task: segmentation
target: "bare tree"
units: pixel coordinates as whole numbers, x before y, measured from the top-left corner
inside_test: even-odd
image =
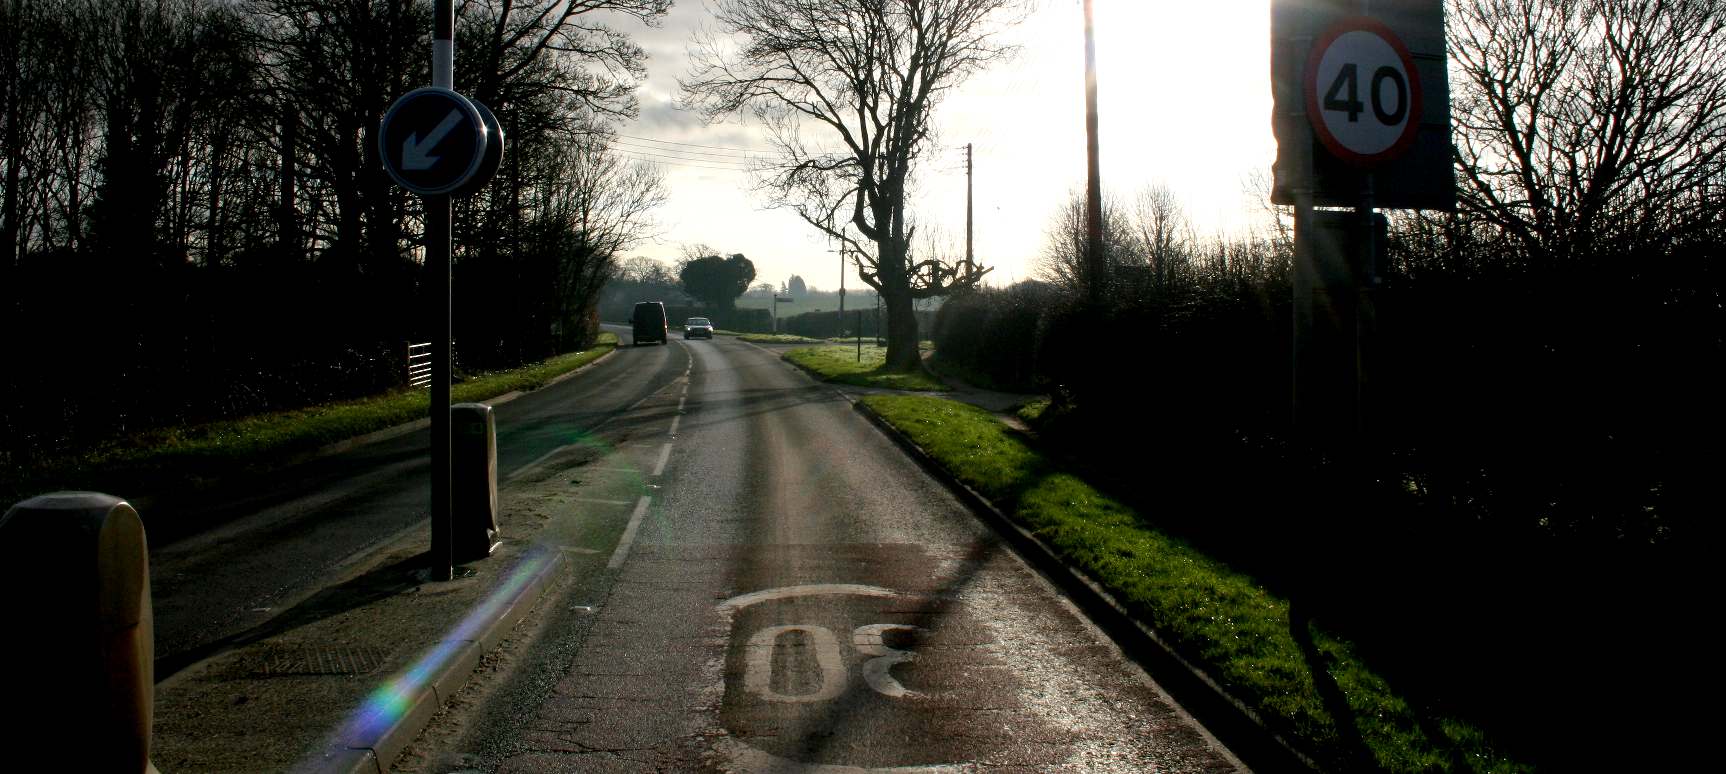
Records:
[[[1073,190],[1052,218],[1046,234],[1043,252],[1037,259],[1036,271],[1037,277],[1080,295],[1088,294],[1088,278],[1092,275],[1087,257],[1086,194],[1081,190]],[[1107,262],[1111,269],[1122,266],[1143,266],[1145,260],[1134,231],[1134,224],[1127,218],[1118,198],[1105,194],[1102,204],[1103,223],[1102,238]]]
[[[1155,287],[1161,289],[1177,278],[1189,259],[1195,240],[1190,220],[1173,191],[1162,184],[1150,184],[1139,191],[1135,198],[1133,228],[1143,255],[1148,264]]]
[[[544,219],[573,238],[572,248],[553,252],[553,320],[573,322],[583,304],[598,298],[599,290],[617,271],[617,256],[654,234],[651,212],[665,202],[664,174],[650,165],[625,161],[597,139],[569,146],[553,166],[567,171],[562,185],[542,187],[538,209]]]
[[[1712,219],[1705,191],[1718,181],[1726,148],[1726,5],[1718,0],[1463,0],[1452,5],[1450,45],[1456,78],[1453,87],[1456,160],[1463,183],[1458,198],[1466,214],[1487,220],[1515,241],[1529,260],[1538,264],[1660,246]]]
[[[677,281],[676,271],[662,261],[644,256],[635,256],[621,262],[615,278],[628,282],[643,284],[670,286],[675,285]]]
[[[711,121],[748,112],[767,125],[778,156],[760,171],[773,206],[788,208],[858,256],[861,279],[882,294],[888,310],[888,369],[910,370],[920,366],[913,300],[977,284],[986,271],[972,262],[914,261],[909,247],[915,232],[906,215],[907,183],[930,141],[932,112],[947,91],[1010,51],[993,40],[993,34],[1017,19],[1014,0],[721,0],[713,10],[722,36],[702,34],[695,41],[691,71],[681,83],[686,101]],[[808,124],[821,130],[822,143],[837,143],[837,150],[813,148],[801,130]]]
[[[679,249],[678,269],[687,262],[703,257],[720,255],[721,251],[706,243],[699,242],[682,244]]]
[[[645,53],[632,39],[603,23],[625,16],[655,27],[672,6],[672,0],[472,0],[463,4],[462,15],[470,21],[464,27],[463,49],[480,64],[471,70],[471,96],[498,109],[526,94],[552,92],[577,103],[588,113],[632,118],[636,113],[635,86],[646,77]]]

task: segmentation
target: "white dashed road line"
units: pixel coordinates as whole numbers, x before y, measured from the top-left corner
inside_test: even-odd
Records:
[[[668,442],[663,445],[652,475],[657,477],[662,475],[667,464],[672,450],[672,444]]]
[[[647,510],[650,503],[650,496],[641,496],[638,501],[619,543],[608,563],[608,569],[617,569],[627,557],[639,528],[641,521]]]

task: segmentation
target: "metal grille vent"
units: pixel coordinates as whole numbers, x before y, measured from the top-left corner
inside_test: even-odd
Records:
[[[375,648],[270,647],[246,659],[245,671],[253,675],[264,677],[310,675],[359,675],[374,672],[381,668],[387,655],[385,651]]]

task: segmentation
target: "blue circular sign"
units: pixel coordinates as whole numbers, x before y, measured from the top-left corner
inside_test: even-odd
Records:
[[[424,87],[405,94],[392,105],[380,124],[379,141],[383,166],[394,181],[406,189],[424,195],[448,194],[460,188],[478,173],[487,155],[488,144],[487,127],[483,116],[471,101],[450,89],[438,87]]]

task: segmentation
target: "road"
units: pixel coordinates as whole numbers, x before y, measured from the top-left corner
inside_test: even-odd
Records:
[[[331,578],[404,530],[425,530],[429,491],[429,431],[423,430],[282,470],[275,475],[218,486],[192,496],[160,496],[141,509],[149,526],[158,682],[217,651],[266,632],[278,614],[323,588]],[[520,470],[549,451],[603,430],[627,408],[683,374],[685,359],[673,348],[641,348],[620,352],[595,364],[573,378],[496,406],[500,477]]]
[[[564,429],[514,431],[514,438],[535,438],[536,462],[506,480],[573,485],[585,508],[551,518],[540,538],[565,549],[574,577],[533,620],[527,641],[457,699],[396,765],[406,771],[949,771],[1227,771],[1242,766],[956,499],[827,386],[817,384],[762,348],[724,338],[623,350],[606,367],[578,380],[636,379],[602,432],[541,452],[574,426],[571,417],[545,406],[533,414]]]

